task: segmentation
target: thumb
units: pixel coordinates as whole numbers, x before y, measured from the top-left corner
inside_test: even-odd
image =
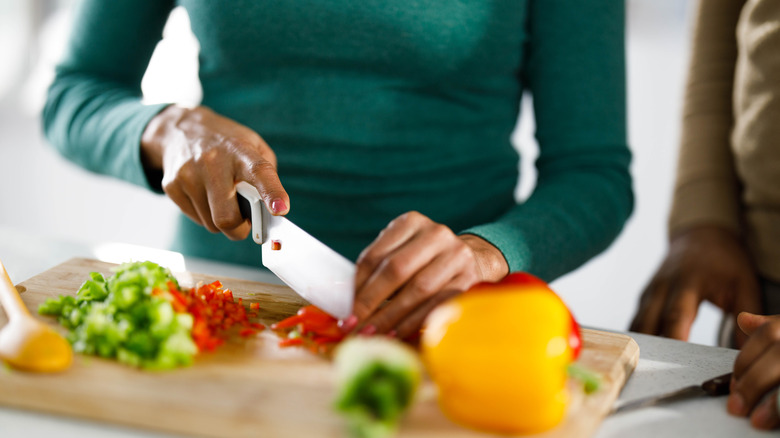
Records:
[[[737,324],[741,330],[735,330],[734,338],[738,347],[741,348],[747,340],[747,337],[759,326],[766,322],[760,313],[763,313],[763,307],[761,303],[759,287],[753,275],[745,276],[738,283],[734,302],[734,306],[731,310],[732,315],[739,315],[743,313],[750,315],[746,317],[746,325],[744,329],[737,319]]]
[[[780,320],[780,315],[760,315],[747,312],[741,312],[737,317],[737,323],[739,327],[745,334],[750,335],[761,326],[773,320]]]

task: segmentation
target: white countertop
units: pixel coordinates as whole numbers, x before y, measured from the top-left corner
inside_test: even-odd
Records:
[[[0,257],[15,283],[21,282],[73,257],[89,257],[117,263],[132,258],[166,261],[173,269],[266,282],[279,282],[269,273],[244,267],[182,257],[175,253],[116,243],[95,244],[47,238],[0,226]],[[637,367],[621,394],[619,400],[626,401],[695,384],[730,371],[738,351],[693,344],[628,332],[640,346],[640,359]],[[595,438],[649,437],[759,437],[768,434],[753,430],[745,419],[731,417],[725,411],[726,397],[700,399],[634,411],[611,416],[605,419]],[[93,438],[168,437],[172,436],[148,431],[70,418],[0,407],[0,438],[28,437]]]

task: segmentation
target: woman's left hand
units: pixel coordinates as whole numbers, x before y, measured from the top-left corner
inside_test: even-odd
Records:
[[[508,266],[501,252],[488,242],[474,235],[457,235],[450,229],[417,212],[408,212],[393,220],[361,254],[357,260],[356,293],[352,316],[342,322],[344,331],[359,328],[362,334],[390,333],[403,340],[418,333],[426,316],[440,303],[468,289],[475,284],[484,281],[497,281],[508,274]]]
[[[751,425],[759,429],[773,429],[780,426],[780,414],[778,410],[778,392],[777,388],[780,383],[780,315],[765,316],[742,312],[737,319],[739,327],[750,336],[737,357],[734,368],[731,392],[726,406],[731,414],[739,416],[750,416]]]

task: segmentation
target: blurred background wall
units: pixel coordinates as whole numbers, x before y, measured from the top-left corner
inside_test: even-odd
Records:
[[[39,116],[46,89],[68,33],[72,0],[0,0],[0,175],[0,226],[41,236],[83,243],[121,242],[167,249],[172,234],[177,208],[166,198],[112,179],[91,174],[67,162],[46,145],[40,131]],[[628,0],[627,28],[629,139],[635,157],[632,166],[637,207],[625,230],[610,249],[576,271],[556,281],[552,286],[565,298],[583,325],[624,331],[629,325],[639,294],[657,266],[667,246],[665,223],[670,201],[680,124],[681,101],[689,48],[693,0]],[[172,15],[143,83],[146,100],[197,103],[201,92],[197,79],[197,42],[190,33],[187,14],[177,9]],[[530,105],[526,100],[514,139],[525,158],[522,164],[523,178],[518,187],[519,196],[525,196],[533,185],[532,161],[536,154]],[[707,303],[702,309],[690,341],[714,345],[714,332],[720,316],[717,309]]]

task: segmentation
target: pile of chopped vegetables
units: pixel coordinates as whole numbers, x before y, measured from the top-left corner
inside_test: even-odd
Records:
[[[210,351],[222,344],[233,328],[239,328],[241,336],[247,336],[265,328],[260,324],[251,322],[256,306],[247,312],[241,300],[234,302],[232,292],[217,282],[183,290],[169,270],[152,262],[124,263],[116,268],[114,275],[107,279],[101,274],[94,271],[74,296],[66,295],[48,299],[37,309],[40,314],[56,316],[61,324],[69,330],[68,338],[76,352],[114,358],[123,363],[147,369],[166,369],[190,365],[198,351]]]
[[[271,329],[277,332],[281,338],[279,342],[279,347],[286,347],[300,345],[308,348],[316,353],[325,353],[345,338],[346,334],[339,328],[337,319],[312,305],[300,308],[297,314],[271,325]]]
[[[223,344],[225,339],[233,328],[238,328],[240,336],[244,337],[251,336],[265,328],[262,324],[250,321],[250,317],[256,317],[254,310],[259,310],[259,303],[250,303],[250,312],[246,311],[241,297],[235,301],[231,290],[223,288],[221,282],[215,281],[187,290],[183,290],[173,287],[166,289],[154,289],[151,295],[162,297],[169,301],[176,312],[190,314],[193,318],[193,324],[191,332],[192,339],[201,351],[211,351]]]

